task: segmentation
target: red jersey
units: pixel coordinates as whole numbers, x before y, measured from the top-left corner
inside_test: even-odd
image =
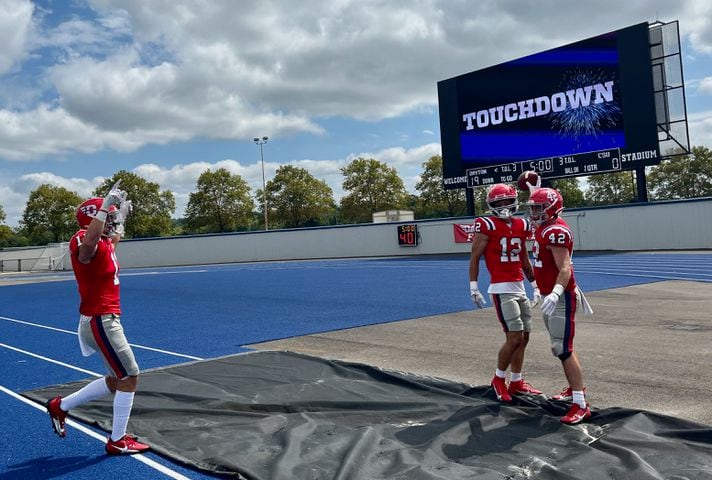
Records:
[[[511,218],[511,224],[495,216],[484,216],[475,219],[474,227],[475,235],[484,234],[489,238],[484,253],[485,263],[491,277],[491,283],[514,282],[523,281],[524,277],[521,262],[520,254],[526,248],[525,242],[530,233],[530,224],[528,220],[521,218]]]
[[[73,236],[69,246],[74,274],[77,281],[80,298],[80,305],[79,310],[82,315],[93,316],[107,314],[121,314],[119,296],[119,265],[114,250],[114,245],[108,237],[101,236],[94,256],[88,264],[81,263],[78,258],[79,247],[86,232],[83,228]]]
[[[543,224],[537,228],[534,234],[533,254],[534,260],[533,264],[535,277],[538,287],[542,295],[548,295],[553,290],[559,270],[555,263],[552,252],[546,246],[563,247],[567,248],[570,256],[572,256],[574,243],[573,235],[567,223],[562,219],[558,217],[552,222]],[[571,277],[564,291],[573,291],[576,287],[575,277],[572,264],[571,271]]]

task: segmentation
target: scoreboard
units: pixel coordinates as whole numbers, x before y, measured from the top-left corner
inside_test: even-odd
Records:
[[[643,164],[645,155],[633,156],[622,154],[619,148],[598,151],[553,157],[514,163],[469,169],[466,171],[467,181],[467,186],[471,188],[499,183],[513,183],[523,171],[532,170],[537,172],[543,179],[595,174],[597,173],[614,172],[631,169]],[[656,152],[652,151],[646,156],[657,157]]]
[[[571,177],[635,169],[660,163],[661,159],[658,131],[649,27],[645,22],[438,82],[438,91],[443,167],[443,187],[450,189],[514,182],[522,171],[535,170],[544,178]]]

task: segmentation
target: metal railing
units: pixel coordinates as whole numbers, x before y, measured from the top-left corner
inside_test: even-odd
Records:
[[[63,257],[59,258],[44,256],[42,257],[32,257],[5,259],[0,259],[0,273],[9,272],[24,272],[63,270]]]

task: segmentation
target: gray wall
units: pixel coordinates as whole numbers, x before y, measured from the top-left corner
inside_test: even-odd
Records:
[[[470,244],[454,243],[453,225],[471,223],[472,218],[463,218],[417,222],[420,236],[420,244],[415,247],[399,247],[397,243],[396,223],[374,224],[231,234],[133,240],[122,242],[118,254],[122,267],[185,265],[191,264],[304,259],[466,253],[470,251]],[[573,229],[577,251],[624,250],[712,249],[712,198],[685,201],[663,202],[596,208],[565,210],[563,216]]]
[[[472,223],[472,218],[457,218],[417,221],[421,243],[415,247],[398,247],[395,223],[366,224],[315,228],[129,240],[122,241],[117,252],[122,268],[281,260],[467,253],[471,245],[454,243],[453,225]],[[612,250],[616,251],[698,249],[712,249],[712,198],[690,200],[633,204],[610,207],[565,210],[563,216],[573,229],[578,251]],[[61,250],[54,245],[38,249],[0,250],[0,260],[4,259],[5,271],[12,268],[13,260],[23,255],[27,258],[39,256],[41,252],[55,257],[54,262],[61,261],[66,269],[71,269],[68,256],[62,257]]]

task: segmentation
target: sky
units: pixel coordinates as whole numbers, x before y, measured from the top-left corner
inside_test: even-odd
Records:
[[[0,0],[0,201],[10,226],[18,226],[30,192],[43,183],[62,186],[88,198],[101,181],[122,169],[133,172],[175,193],[177,207],[174,217],[181,217],[199,175],[207,169],[225,168],[245,179],[254,190],[262,187],[260,148],[252,138],[269,136],[262,148],[267,181],[281,165],[295,165],[328,183],[338,200],[343,194],[341,169],[358,156],[373,157],[395,168],[412,194],[426,159],[441,153],[437,93],[437,81],[645,21],[680,21],[685,84],[691,144],[712,147],[712,3],[708,0],[603,0],[584,3],[559,0],[528,2],[509,0],[416,0],[405,2],[378,0],[262,0],[254,3],[231,0]]]

